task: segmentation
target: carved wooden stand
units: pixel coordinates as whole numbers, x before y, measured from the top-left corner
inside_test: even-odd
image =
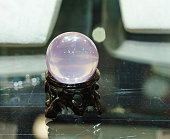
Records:
[[[45,112],[45,116],[48,118],[56,118],[59,113],[64,109],[70,108],[74,113],[76,115],[82,116],[86,110],[88,106],[93,106],[94,112],[95,110],[99,116],[101,113],[101,105],[99,101],[100,97],[100,96],[96,90],[98,90],[99,86],[97,82],[98,81],[100,77],[100,73],[98,69],[97,69],[93,76],[92,76],[90,80],[84,83],[75,84],[69,85],[71,84],[64,84],[59,82],[55,79],[53,77],[49,72],[50,71],[47,71],[46,76],[45,87],[45,91],[46,93],[49,97],[47,101],[46,102],[47,109]]]

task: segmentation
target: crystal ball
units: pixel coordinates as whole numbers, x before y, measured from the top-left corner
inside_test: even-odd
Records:
[[[48,46],[46,54],[46,61],[47,67],[52,76],[58,81],[62,83],[69,84],[73,84],[82,83],[88,81],[93,75],[96,70],[98,63],[99,57],[97,49],[95,45],[91,39],[84,35],[80,33],[76,32],[67,32],[60,35],[53,39],[49,46]]]

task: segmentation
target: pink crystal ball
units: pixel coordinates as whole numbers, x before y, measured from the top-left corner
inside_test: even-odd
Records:
[[[97,49],[95,45],[90,38],[80,33],[76,32],[67,32],[60,35],[53,39],[48,48],[46,54],[46,61],[47,67],[52,76],[58,81],[62,83],[69,84],[73,84],[82,83],[88,81],[93,75],[96,70],[98,63],[99,57]]]

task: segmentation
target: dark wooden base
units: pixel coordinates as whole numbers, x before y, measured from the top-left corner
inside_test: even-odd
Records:
[[[92,106],[94,111],[96,111],[98,115],[101,115],[101,105],[99,101],[100,97],[100,96],[96,90],[100,89],[99,88],[99,86],[97,82],[98,81],[100,77],[100,73],[98,69],[96,71],[89,81],[83,83],[75,84],[64,84],[57,81],[49,72],[49,71],[46,72],[45,91],[49,98],[47,99],[46,103],[47,109],[45,112],[45,116],[48,118],[56,118],[59,113],[64,109],[70,108],[74,113],[76,115],[82,116],[87,109],[88,106]]]

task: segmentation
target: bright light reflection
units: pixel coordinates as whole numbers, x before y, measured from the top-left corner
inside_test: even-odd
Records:
[[[143,86],[145,95],[149,97],[160,97],[164,96],[168,93],[169,93],[170,88],[169,85],[168,81],[162,78],[158,77],[154,76],[156,77],[152,77],[146,80]]]
[[[94,29],[92,33],[92,36],[94,40],[95,41],[99,43],[103,42],[105,39],[106,38],[105,29],[101,27],[98,27]]]
[[[48,137],[48,126],[46,126],[45,120],[45,116],[42,114],[40,115],[36,118],[34,123],[33,126],[33,132],[35,135],[36,139],[47,139]]]

